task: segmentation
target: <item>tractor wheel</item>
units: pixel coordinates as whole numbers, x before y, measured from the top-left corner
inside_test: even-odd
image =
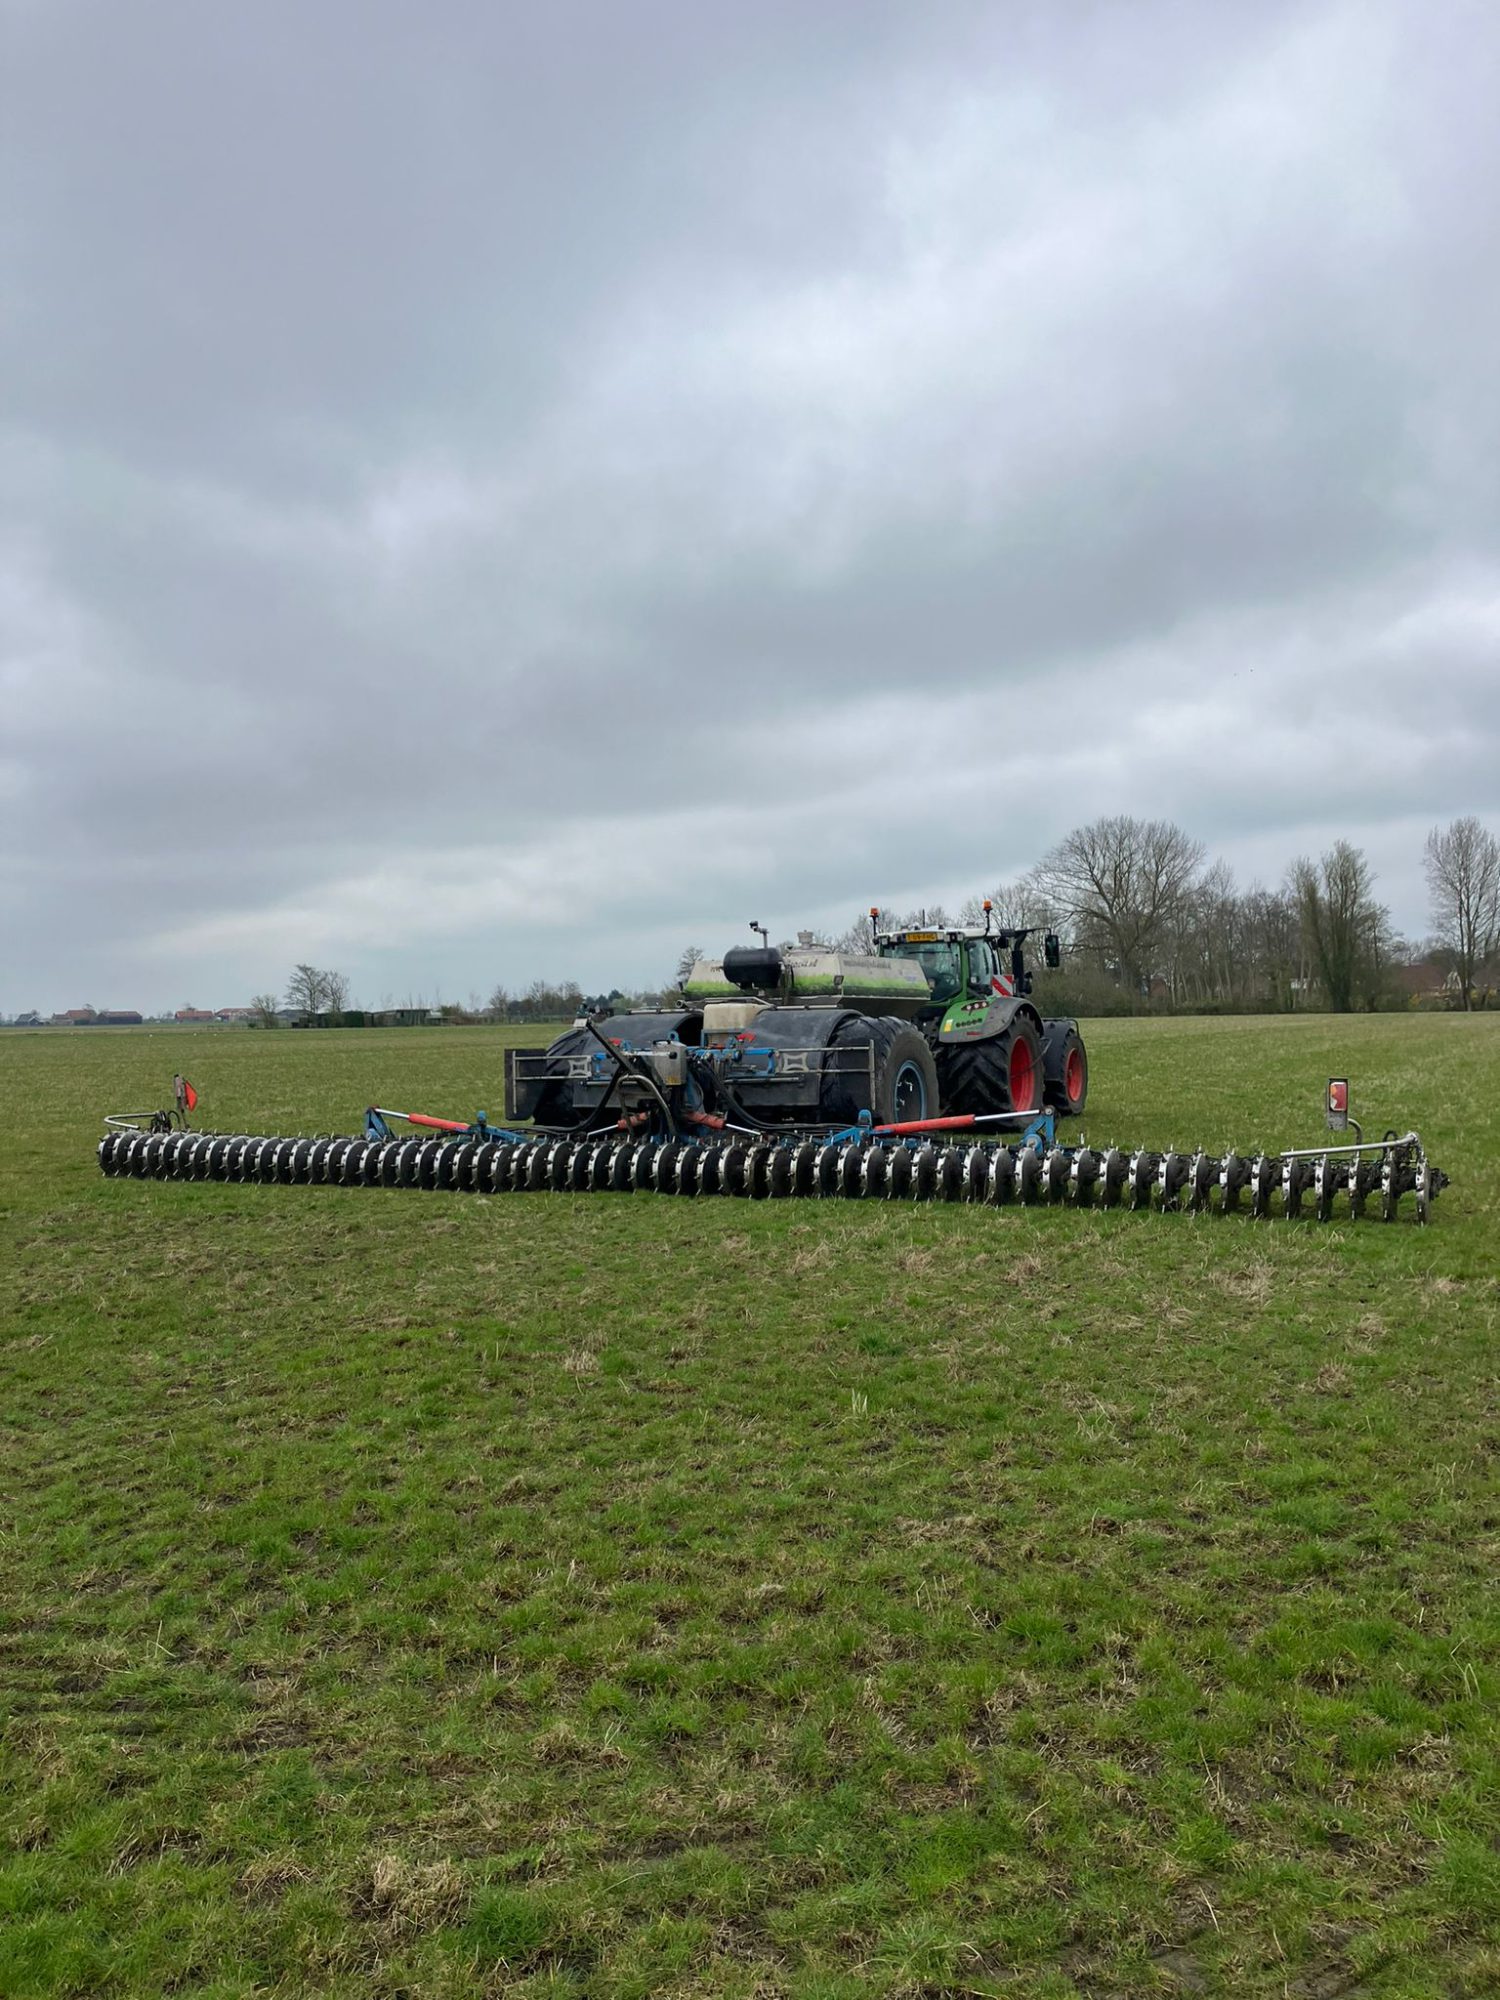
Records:
[[[936,1067],[929,1044],[919,1031],[901,1019],[884,1016],[855,1016],[841,1024],[830,1039],[830,1048],[872,1049],[875,1087],[868,1107],[877,1125],[935,1117],[940,1096]],[[869,1088],[863,1070],[826,1070],[820,1097],[820,1119],[829,1124],[855,1123]]]
[[[990,1040],[953,1045],[943,1051],[942,1082],[942,1107],[945,1114],[971,1115],[1038,1110],[1042,1103],[1043,1067],[1041,1040],[1030,1020],[1018,1014],[1007,1029]]]
[[[1083,1041],[1072,1020],[1045,1022],[1043,1044],[1044,1102],[1060,1116],[1076,1117],[1081,1115],[1085,1107],[1088,1089],[1088,1059]]]
[[[567,1128],[582,1123],[587,1113],[575,1103],[567,1073],[567,1058],[596,1046],[588,1032],[580,1029],[564,1034],[547,1049],[549,1079],[539,1091],[532,1122],[538,1127]],[[549,1080],[556,1073],[557,1081]]]

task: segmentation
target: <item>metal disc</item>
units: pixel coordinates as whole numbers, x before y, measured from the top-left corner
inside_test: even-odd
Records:
[[[965,1190],[965,1157],[961,1148],[950,1144],[940,1151],[937,1165],[936,1188],[938,1197],[947,1204],[963,1201]]]
[[[1313,1185],[1316,1218],[1321,1224],[1331,1220],[1335,1182],[1333,1164],[1325,1154],[1318,1161],[1314,1170]]]
[[[885,1186],[887,1199],[904,1200],[912,1195],[914,1172],[914,1154],[912,1149],[904,1144],[898,1143],[891,1151],[887,1161]]]
[[[988,1182],[985,1199],[987,1204],[993,1206],[1007,1205],[1015,1199],[1017,1174],[1015,1152],[1004,1144],[995,1146],[989,1168]]]

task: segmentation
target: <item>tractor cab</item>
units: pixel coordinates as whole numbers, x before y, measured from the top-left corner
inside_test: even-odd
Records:
[[[1002,930],[991,928],[989,906],[985,905],[985,928],[961,927],[911,929],[873,933],[877,956],[916,961],[928,983],[932,1007],[943,1012],[958,1001],[1024,997],[1032,991],[1032,977],[1025,964],[1023,949],[1028,929]],[[1047,959],[1052,964],[1055,942],[1049,935]]]

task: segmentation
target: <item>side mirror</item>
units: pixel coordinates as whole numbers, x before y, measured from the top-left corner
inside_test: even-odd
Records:
[[[1044,963],[1048,969],[1058,969],[1061,964],[1061,944],[1057,933],[1047,932],[1044,937]]]

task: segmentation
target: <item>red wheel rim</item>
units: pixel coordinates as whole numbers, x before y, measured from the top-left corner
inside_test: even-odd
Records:
[[[1065,1064],[1065,1091],[1070,1102],[1076,1102],[1081,1098],[1084,1086],[1084,1069],[1082,1051],[1073,1047],[1068,1052]]]
[[[1032,1109],[1035,1078],[1035,1066],[1031,1047],[1024,1038],[1018,1037],[1012,1046],[1009,1064],[1009,1079],[1011,1100],[1014,1110],[1025,1111]]]

